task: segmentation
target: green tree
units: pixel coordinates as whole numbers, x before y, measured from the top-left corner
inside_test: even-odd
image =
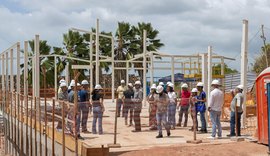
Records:
[[[239,72],[235,69],[233,69],[227,66],[229,65],[225,64],[224,67],[224,72],[225,76],[227,74],[234,74]],[[212,70],[213,70],[212,74],[215,75],[221,75],[221,64],[218,64],[214,66],[213,65]]]
[[[258,55],[255,59],[254,63],[250,65],[252,65],[252,70],[258,74],[262,72],[263,70],[269,66],[270,61],[269,57],[270,59],[270,44],[268,44],[264,47],[265,46],[261,47],[261,50],[260,55]],[[267,67],[267,63],[268,61],[268,65]]]
[[[159,33],[159,31],[153,28],[151,24],[152,23],[147,23],[141,22],[143,23],[138,23],[138,25],[137,26],[133,26],[134,32],[135,30],[137,40],[135,40],[136,44],[136,46],[133,46],[130,50],[131,55],[134,56],[134,55],[143,53],[143,30],[145,30],[147,31],[146,42],[147,40],[146,47],[147,51],[156,51],[160,49],[160,48],[165,45],[161,42],[161,40],[157,38]],[[143,63],[134,63],[134,66],[137,67],[141,68],[143,67]],[[139,74],[140,77],[142,77],[143,73],[143,71],[141,70],[137,70]],[[138,60],[142,61],[143,60],[142,58],[138,59]],[[147,57],[147,61],[149,61],[148,59]],[[148,68],[148,63],[147,66]]]

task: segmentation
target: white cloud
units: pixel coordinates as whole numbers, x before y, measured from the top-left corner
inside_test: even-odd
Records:
[[[161,40],[166,44],[162,51],[174,54],[179,54],[194,53],[206,51],[208,45],[212,45],[215,52],[222,55],[233,57],[240,53],[240,48],[242,28],[242,19],[249,19],[249,26],[250,38],[257,32],[261,24],[265,24],[267,28],[270,27],[267,22],[270,15],[270,1],[266,0],[253,0],[255,1],[241,0],[236,1],[230,0],[192,0],[188,1],[172,0],[163,1],[149,0],[136,0],[138,1],[124,0],[120,1],[116,0],[105,1],[83,0],[49,0],[45,1],[37,0],[13,0],[8,3],[13,3],[16,8],[1,2],[0,5],[0,18],[1,22],[0,29],[0,48],[5,49],[14,42],[32,39],[35,34],[40,34],[42,39],[48,40],[51,45],[56,46],[62,46],[62,34],[72,27],[88,29],[95,26],[95,19],[99,17],[100,21],[101,30],[110,31],[115,31],[118,21],[125,21],[134,24],[138,22],[151,22],[154,27],[159,30]],[[262,43],[258,35],[250,45],[250,56],[255,56],[254,52],[259,51]],[[235,68],[239,69],[237,63],[239,60],[234,63],[230,63]]]

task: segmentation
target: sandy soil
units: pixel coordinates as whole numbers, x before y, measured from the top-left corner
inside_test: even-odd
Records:
[[[208,144],[190,145],[168,146],[170,147],[155,147],[148,149],[135,151],[110,153],[111,156],[162,156],[175,156],[179,155],[184,156],[234,156],[267,156],[268,147],[267,146],[255,143],[245,142],[232,142],[234,143],[212,144]]]

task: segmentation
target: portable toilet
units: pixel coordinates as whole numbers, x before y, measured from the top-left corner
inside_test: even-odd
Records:
[[[268,144],[268,135],[269,134],[268,125],[270,120],[268,120],[268,110],[270,107],[268,107],[270,102],[270,66],[260,73],[256,80],[256,91],[257,109],[257,116],[258,134],[258,143],[267,144]]]

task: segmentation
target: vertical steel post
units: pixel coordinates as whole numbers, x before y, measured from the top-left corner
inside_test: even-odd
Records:
[[[90,42],[89,47],[90,45],[89,50],[90,64],[90,74],[89,72],[90,76],[90,84],[89,82],[90,86],[90,93],[93,89],[93,41],[92,43],[93,39],[93,36],[91,32],[90,35]]]
[[[65,156],[65,115],[64,117],[65,109],[65,103],[64,102],[60,102],[60,103],[62,106],[62,156]]]
[[[208,87],[206,94],[207,94],[207,100],[209,100],[210,96],[211,89],[212,75],[212,46],[208,46],[208,66],[207,64],[208,68],[208,83],[207,87]],[[206,123],[208,123],[209,116],[208,112],[204,114],[206,114]],[[209,102],[207,102],[206,105],[206,110],[208,110],[209,104]]]
[[[38,114],[39,118],[39,121],[38,119],[39,123],[39,150],[40,154],[39,152],[40,156],[42,156],[42,129],[41,128],[42,126],[41,121],[42,123],[41,116],[42,116],[41,111],[41,101],[39,96],[37,99],[38,101],[37,105],[38,103],[38,112],[39,116]]]
[[[96,85],[99,84],[99,75],[100,77],[99,72],[99,19],[97,19],[96,24]]]
[[[171,77],[171,81],[175,86],[174,82],[175,84],[174,79],[175,81],[175,76],[174,75],[175,71],[174,64],[175,66],[174,60],[175,62],[174,57],[175,56],[171,56],[171,75],[172,73]]]
[[[28,117],[29,119],[28,114],[28,41],[25,41],[24,44],[24,102],[26,109],[26,155],[29,155],[29,144],[28,127],[29,127],[28,124]]]
[[[151,51],[150,58],[151,67],[150,72],[150,78],[151,86],[154,82],[154,60],[153,62],[154,58],[153,54]]]
[[[55,130],[54,128],[55,122],[55,99],[53,99],[52,115],[52,156],[53,156],[55,155],[54,151],[55,153],[55,147],[54,143],[55,139],[55,132],[54,134]]]
[[[146,103],[146,93],[147,89],[146,84],[147,86],[146,73],[146,67],[147,69],[146,58],[147,48],[146,46],[147,32],[146,30],[143,30],[143,96],[144,106]]]
[[[57,88],[57,69],[56,56],[54,56],[54,84],[55,82],[54,87],[55,95],[55,99],[57,99],[57,91],[58,93]]]
[[[114,102],[115,96],[115,67],[114,56],[115,58],[114,51],[114,40],[113,35],[111,39],[112,44],[111,51],[111,55],[112,61],[111,59],[112,63],[112,102]]]
[[[33,121],[32,117],[33,119],[33,113],[32,115],[33,109],[33,97],[34,96],[30,97],[31,102],[30,105],[30,115],[31,113],[30,118],[30,156],[34,155],[33,154],[33,124],[32,119]]]
[[[35,95],[34,100],[34,129],[35,133],[34,131],[35,145],[35,156],[37,156],[37,104],[36,106],[37,102],[37,98]]]

